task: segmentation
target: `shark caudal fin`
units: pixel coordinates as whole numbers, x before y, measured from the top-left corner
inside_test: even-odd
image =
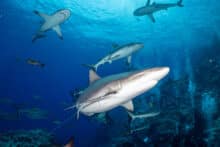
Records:
[[[129,116],[133,122],[134,119],[136,119],[135,115],[132,113],[128,111],[127,111]]]
[[[82,66],[92,69],[93,71],[97,71],[97,66],[90,64],[82,64]]]
[[[71,91],[70,92],[71,97],[73,97],[75,99],[79,98],[81,94],[83,94],[84,91],[79,89],[75,89]]]
[[[46,21],[52,16],[50,16],[48,15],[40,12],[36,10],[32,11],[37,15],[41,17]]]
[[[180,0],[177,2],[177,6],[182,7],[184,6],[182,3],[183,0]]]
[[[33,43],[37,40],[41,38],[43,38],[47,36],[41,33],[37,33],[37,34],[33,36],[32,40],[32,44]]]

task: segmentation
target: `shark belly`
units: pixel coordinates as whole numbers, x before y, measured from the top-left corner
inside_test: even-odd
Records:
[[[151,81],[144,82],[138,83],[140,82],[133,82],[129,84],[126,84],[123,88],[119,93],[118,96],[119,94],[122,100],[122,104],[127,102],[140,95],[146,92],[155,86],[155,85],[159,82],[155,80],[151,80]]]
[[[42,32],[49,31],[47,30],[51,29],[56,26],[60,24],[61,22],[62,21],[57,18],[51,18],[51,19],[45,22],[42,26],[40,30]]]
[[[105,112],[117,107],[118,106],[119,106],[121,102],[120,98],[116,96],[111,96],[113,97],[105,98],[96,102],[90,104],[81,110],[79,111],[85,114],[89,114],[93,113],[92,114]]]
[[[111,55],[111,60],[113,61],[117,60],[130,56],[133,52],[133,50],[129,48],[125,48],[125,49],[120,50],[117,52]]]
[[[151,14],[156,11],[154,7],[149,7],[145,8],[147,7],[143,7],[141,8],[140,8],[134,11],[134,15],[137,16],[142,16],[146,15]]]

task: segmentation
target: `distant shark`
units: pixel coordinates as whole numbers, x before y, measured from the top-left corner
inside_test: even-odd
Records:
[[[135,15],[133,16],[142,16],[146,15],[150,18],[152,22],[155,22],[156,21],[153,15],[153,13],[158,12],[156,11],[166,10],[171,7],[183,7],[182,2],[182,0],[180,0],[176,3],[158,3],[154,2],[151,4],[150,5],[150,0],[148,0],[145,6],[139,8],[135,10],[133,14]]]
[[[82,94],[78,99],[75,105],[66,109],[70,109],[77,108],[77,118],[79,118],[79,113],[83,113],[84,115],[91,116],[100,113],[108,111],[119,106],[123,106],[125,108],[129,111],[133,111],[134,109],[132,99],[154,87],[158,82],[168,74],[170,69],[167,67],[156,68],[148,69],[137,71],[123,73],[110,76],[103,78],[101,78],[92,70],[89,71],[90,86],[84,90]]]
[[[110,63],[110,65],[113,61],[118,60],[124,58],[128,57],[127,58],[127,62],[130,66],[131,62],[131,58],[132,54],[136,52],[140,49],[144,47],[144,44],[142,43],[132,43],[128,44],[121,46],[116,45],[114,48],[117,49],[106,56],[104,57],[100,60],[94,65],[84,64],[83,65],[91,68],[95,71],[97,71],[98,67],[101,65],[105,64],[106,63]]]
[[[64,39],[63,38],[61,30],[60,25],[61,24],[69,18],[71,14],[70,10],[66,9],[62,9],[64,10],[59,10],[53,14],[51,15],[49,15],[36,11],[33,12],[38,15],[44,19],[45,21],[41,27],[40,28],[36,35],[33,37],[32,42],[34,42],[38,39],[44,37],[45,37],[44,32],[45,32],[51,29],[55,31],[59,37],[60,39]]]

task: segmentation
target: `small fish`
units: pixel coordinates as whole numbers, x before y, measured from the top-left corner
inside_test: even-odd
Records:
[[[74,147],[74,138],[72,136],[71,139],[69,141],[64,147]]]
[[[45,67],[45,64],[44,64],[39,61],[29,58],[29,60],[28,58],[26,62],[31,65],[36,66],[38,66],[42,68]]]

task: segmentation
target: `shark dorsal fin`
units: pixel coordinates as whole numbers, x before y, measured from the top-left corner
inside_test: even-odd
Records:
[[[146,6],[149,6],[150,4],[150,0],[148,0],[146,4]]]
[[[102,78],[99,77],[101,76],[98,76],[96,72],[93,70],[89,70],[89,80],[90,84]]]
[[[129,111],[134,111],[134,109],[133,102],[131,101],[129,101],[121,105],[123,107]]]
[[[46,21],[52,16],[50,16],[44,13],[38,11],[34,11],[35,14],[40,16],[41,17]]]

